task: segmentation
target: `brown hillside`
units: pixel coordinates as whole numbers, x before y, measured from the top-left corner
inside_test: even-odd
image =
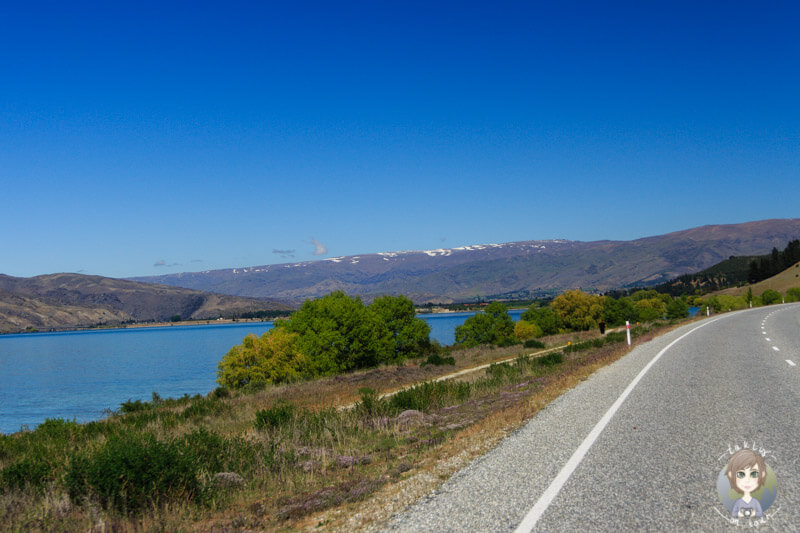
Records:
[[[800,288],[800,261],[788,269],[772,277],[752,285],[730,288],[719,291],[713,294],[723,294],[735,296],[747,294],[748,288],[752,288],[753,295],[758,296],[768,289],[775,290],[785,295],[786,291],[790,288]]]

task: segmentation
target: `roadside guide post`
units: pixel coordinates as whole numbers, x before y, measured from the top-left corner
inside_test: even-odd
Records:
[[[631,344],[631,333],[630,322],[626,320],[627,343],[629,347]]]

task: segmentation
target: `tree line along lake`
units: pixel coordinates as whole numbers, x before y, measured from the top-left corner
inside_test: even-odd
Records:
[[[174,326],[5,335],[0,336],[0,433],[10,434],[24,428],[32,429],[49,417],[86,422],[103,418],[105,411],[118,409],[121,403],[130,400],[149,400],[155,391],[164,398],[208,393],[216,387],[217,364],[232,346],[240,343],[250,332],[259,336],[273,327],[272,322],[250,322],[216,325]],[[443,345],[453,344],[455,328],[475,313],[419,314],[431,327],[430,337]],[[524,310],[512,310],[508,313],[517,321]]]

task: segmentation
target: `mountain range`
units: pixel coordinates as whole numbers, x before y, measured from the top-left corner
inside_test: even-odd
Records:
[[[592,291],[600,291],[637,286],[653,286],[687,273],[697,272],[732,256],[764,254],[800,236],[800,219],[772,219],[738,224],[706,226],[628,241],[598,241],[540,240],[478,245],[423,251],[400,251],[331,258],[325,260],[133,278],[137,281],[183,287],[223,294],[277,299],[295,304],[338,290],[370,300],[381,294],[406,295],[417,303],[467,301],[476,299],[541,297],[576,288]]]
[[[270,300],[208,293],[196,290],[79,274],[55,274],[24,278],[0,275],[0,332],[16,332],[28,329],[65,329],[105,324],[114,325],[129,322],[167,321],[176,316],[186,319],[213,319],[266,310],[290,310],[288,305]]]

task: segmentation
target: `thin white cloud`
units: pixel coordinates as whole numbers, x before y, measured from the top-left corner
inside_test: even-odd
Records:
[[[180,265],[182,264],[178,263],[167,264],[165,260],[161,259],[161,260],[156,261],[153,266],[158,268],[163,267],[167,267],[182,266]]]
[[[272,252],[274,254],[279,255],[284,258],[294,258],[296,250],[292,249],[291,250],[287,249],[288,250],[273,249]]]
[[[313,255],[317,256],[326,255],[328,251],[327,247],[322,243],[312,237],[311,242],[315,247],[315,251],[314,249]]]

